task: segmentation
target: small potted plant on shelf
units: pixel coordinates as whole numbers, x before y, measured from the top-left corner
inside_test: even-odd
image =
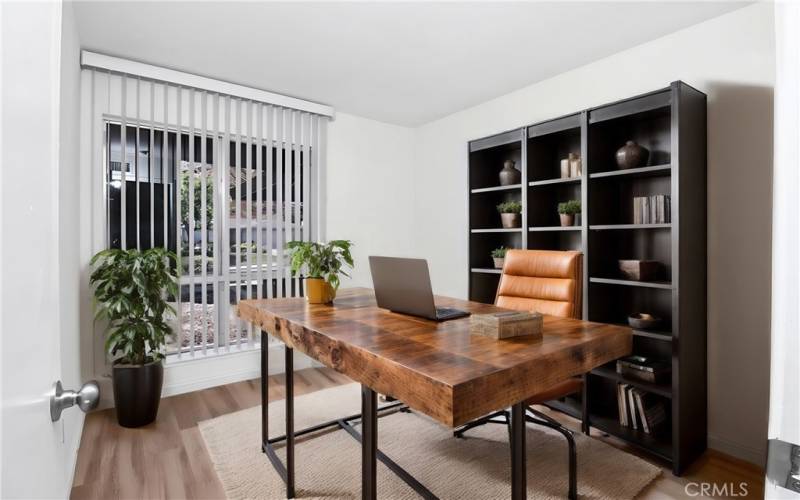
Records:
[[[116,249],[104,250],[95,255],[89,263],[94,268],[89,280],[94,289],[96,320],[103,318],[108,322],[105,345],[107,352],[113,357],[112,374],[115,406],[119,424],[125,427],[139,427],[153,422],[157,416],[163,381],[163,365],[165,337],[172,332],[167,319],[177,313],[168,303],[168,297],[175,297],[178,292],[177,278],[175,269],[176,255],[162,248],[152,248],[144,251]]]
[[[497,209],[501,216],[502,228],[517,228],[521,227],[521,216],[522,206],[520,202],[516,201],[507,201],[497,205]]]
[[[499,248],[492,250],[491,255],[493,259],[494,263],[494,267],[497,269],[502,269],[504,265],[504,260],[506,253],[508,249],[503,246],[499,247]]]
[[[306,265],[305,290],[307,299],[310,304],[327,304],[333,301],[340,283],[339,274],[350,276],[342,269],[346,265],[353,269],[353,261],[350,250],[352,242],[348,240],[332,240],[326,244],[314,242],[292,241],[286,244],[291,264],[292,274],[298,273],[302,267]]]
[[[581,209],[581,204],[579,200],[573,200],[575,199],[560,203],[558,205],[558,212],[560,216],[560,223],[562,227],[564,227],[576,225],[576,214],[580,215]]]

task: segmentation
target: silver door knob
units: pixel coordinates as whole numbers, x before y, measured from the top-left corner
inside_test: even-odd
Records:
[[[97,407],[99,401],[100,391],[99,387],[96,381],[92,380],[82,385],[79,391],[68,390],[64,391],[60,380],[54,384],[54,393],[51,397],[50,406],[51,420],[54,422],[59,420],[63,410],[76,405],[85,413]]]

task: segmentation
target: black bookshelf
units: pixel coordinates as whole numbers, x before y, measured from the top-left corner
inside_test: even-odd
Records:
[[[671,361],[671,381],[661,385],[627,380],[616,372],[614,362],[597,369],[588,376],[587,405],[590,425],[670,463],[674,474],[679,475],[705,450],[707,441],[706,326],[706,95],[679,80],[664,89],[469,142],[469,299],[493,302],[500,274],[492,268],[491,250],[502,245],[511,248],[581,250],[584,254],[583,318],[593,321],[626,325],[628,313],[648,312],[664,319],[656,330],[633,329],[633,353]],[[625,381],[660,398],[668,412],[668,425],[656,436],[619,425],[615,385]],[[633,196],[671,195],[671,222],[656,224],[633,224]],[[644,259],[660,261],[662,269],[659,278],[646,282],[624,279],[617,270],[617,259]],[[614,152],[629,139],[651,150],[647,166],[619,171]],[[501,231],[496,205],[511,198],[523,203],[521,230]],[[581,199],[582,211],[578,226],[560,227],[556,206],[567,199]],[[499,187],[498,174],[507,158],[515,161],[523,176],[519,185]],[[580,177],[560,178],[560,161],[570,153],[579,154],[583,168]],[[555,409],[580,418],[582,411],[580,395],[548,403]]]

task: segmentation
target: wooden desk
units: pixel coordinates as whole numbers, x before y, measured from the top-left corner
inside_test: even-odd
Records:
[[[631,353],[632,336],[627,327],[545,316],[543,339],[516,338],[499,341],[469,334],[469,318],[439,322],[393,313],[377,307],[371,289],[357,288],[340,291],[333,305],[310,305],[302,298],[247,300],[239,304],[238,315],[285,343],[287,366],[287,464],[283,473],[289,497],[294,497],[293,450],[293,417],[291,352],[294,348],[362,384],[362,410],[363,436],[362,491],[364,498],[375,498],[375,481],[377,430],[377,405],[376,392],[391,395],[410,407],[452,427],[460,425],[497,410],[512,407],[512,497],[525,498],[524,400],[554,384]],[[266,440],[266,342],[262,342],[263,447],[280,473],[282,466],[269,445],[277,439]],[[494,306],[437,296],[437,306],[454,307],[478,314],[502,310]]]

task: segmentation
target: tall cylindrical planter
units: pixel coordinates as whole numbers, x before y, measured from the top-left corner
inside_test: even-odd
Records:
[[[112,371],[114,398],[118,422],[121,426],[133,428],[142,426],[152,423],[156,418],[158,411],[163,383],[163,365],[160,360],[142,365],[135,365],[115,364]]]

